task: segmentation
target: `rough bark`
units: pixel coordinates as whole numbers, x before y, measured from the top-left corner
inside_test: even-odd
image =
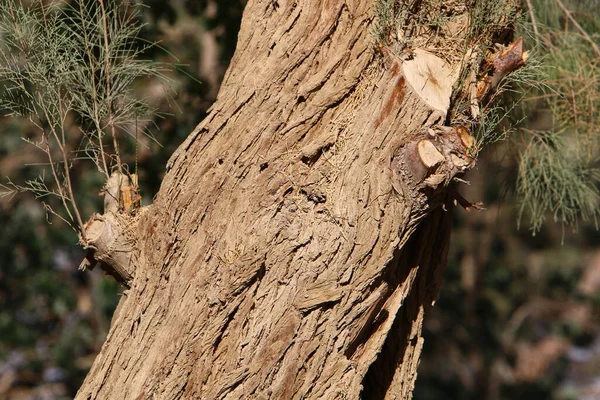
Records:
[[[402,58],[375,52],[371,30],[373,3],[366,1],[250,1],[245,12],[235,54],[212,111],[170,159],[167,173],[158,196],[136,225],[133,276],[114,316],[108,337],[76,399],[320,399],[408,399],[411,395],[423,342],[421,331],[424,316],[438,295],[449,242],[453,177],[474,165],[467,148],[473,141],[457,128],[443,127],[447,110],[434,109],[406,81]]]

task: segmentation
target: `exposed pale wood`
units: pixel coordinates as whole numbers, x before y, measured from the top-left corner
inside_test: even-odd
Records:
[[[422,49],[414,49],[414,58],[404,62],[402,68],[403,73],[408,83],[415,92],[420,96],[423,101],[433,109],[439,111],[441,115],[445,116],[450,105],[450,97],[452,93],[452,88],[458,77],[459,67],[450,65],[442,59]]]
[[[338,301],[343,297],[344,292],[336,280],[331,282],[322,282],[316,283],[312,286],[302,290],[296,295],[294,303],[295,307],[302,312],[306,312],[318,307],[327,305]]]
[[[432,187],[436,187],[443,183],[446,180],[446,176],[443,174],[432,174],[426,178],[424,182],[429,186]]]
[[[417,148],[419,153],[420,161],[428,168],[435,166],[444,161],[444,156],[440,153],[432,142],[428,140],[422,140],[418,142]]]
[[[112,173],[104,187],[104,213],[117,213],[119,210],[121,198],[121,192],[120,188],[124,180],[128,180],[128,177],[121,173],[117,171]]]

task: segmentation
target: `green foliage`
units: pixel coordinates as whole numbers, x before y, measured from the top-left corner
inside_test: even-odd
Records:
[[[415,0],[409,1],[387,0],[376,0],[374,7],[374,14],[376,18],[373,28],[373,33],[377,41],[389,46],[398,44],[402,47],[409,42],[417,40],[419,35],[428,30],[431,36],[447,36],[449,32],[444,32],[443,26],[451,21],[465,9],[465,4],[460,1],[442,8],[437,0]],[[518,8],[514,2],[508,2],[493,0],[480,0],[467,7],[469,16],[469,27],[467,48],[475,44],[482,49],[486,49],[493,44],[498,37],[510,29],[518,14]]]
[[[504,77],[487,103],[482,107],[478,122],[474,124],[473,135],[475,139],[475,153],[477,154],[485,148],[500,141],[506,140],[518,131],[519,125],[525,121],[526,117],[518,112],[522,107],[523,102],[532,94],[546,89],[544,81],[548,78],[542,66],[543,61],[537,53],[531,53],[525,65]]]
[[[72,398],[83,379],[108,329],[110,318],[118,300],[118,288],[111,278],[104,278],[99,270],[84,273],[76,269],[83,256],[76,248],[77,236],[57,219],[64,221],[75,230],[81,230],[81,217],[100,210],[101,200],[98,194],[112,168],[128,168],[120,159],[132,161],[140,142],[143,163],[148,159],[149,150],[161,152],[150,130],[160,116],[142,99],[151,93],[145,89],[150,83],[155,88],[164,83],[162,64],[140,60],[154,50],[151,40],[138,37],[142,29],[139,6],[114,0],[88,2],[83,0],[45,2],[0,0],[0,160],[3,174],[10,175],[0,193],[13,201],[0,201],[0,334],[0,368],[8,374],[0,396],[12,397],[7,388],[33,388],[47,398],[55,388],[61,389],[52,398]],[[46,211],[57,218],[48,218],[32,200],[18,193],[25,191],[41,197]],[[52,383],[54,370],[59,383]],[[166,156],[162,155],[159,164],[164,165]]]
[[[76,245],[77,235],[54,217],[47,221],[40,206],[26,193],[16,193],[10,202],[0,198],[0,337],[0,367],[5,385],[0,393],[0,398],[27,397],[63,399],[73,398],[105,338],[120,290],[112,277],[103,275],[99,268],[84,273],[76,269],[84,254]],[[167,2],[147,0],[148,7],[139,7],[139,21],[143,21],[139,39],[132,41],[135,50],[145,49],[138,57],[153,60],[158,68],[176,58],[181,64],[180,68],[167,70],[169,87],[176,88],[175,99],[182,112],[172,113],[172,97],[161,85],[162,78],[154,75],[132,81],[130,97],[148,100],[149,108],[160,108],[160,114],[154,116],[152,122],[138,119],[139,135],[137,144],[131,134],[119,132],[119,150],[123,163],[133,165],[137,148],[141,191],[148,202],[161,184],[167,159],[206,114],[206,109],[213,103],[219,84],[235,46],[243,5],[241,0],[216,2],[216,12],[211,12],[208,2]],[[39,130],[26,118],[3,117],[9,110],[0,111],[0,171],[17,184],[35,179],[46,170],[45,177],[52,179],[44,152],[36,150],[20,138],[39,140]],[[71,170],[78,205],[83,216],[101,210],[103,199],[97,194],[106,179],[85,153],[85,144],[76,124],[90,124],[73,112],[68,119],[69,137],[68,146],[73,156]],[[72,16],[66,23],[76,30],[77,9],[69,6],[79,4],[73,0],[55,3],[51,12],[63,12]],[[208,36],[216,39],[216,60],[207,55],[201,41]],[[112,152],[110,127],[105,126],[105,150]],[[60,378],[53,382],[45,379],[47,372],[59,369]],[[44,201],[56,209],[61,206],[59,198],[45,197]],[[40,3],[24,0],[22,4],[32,4],[30,11],[39,10]],[[209,80],[204,73],[216,74],[217,80]],[[215,67],[208,70],[201,68],[208,61]],[[168,52],[157,46],[146,45],[158,41]],[[92,7],[99,2],[91,1],[82,3]],[[109,162],[115,164],[115,157],[111,155]],[[146,128],[150,136],[140,134]],[[0,7],[7,5],[7,1],[0,1]],[[4,92],[0,82],[0,96]]]
[[[409,4],[395,0],[376,0],[374,7],[374,13],[376,19],[373,25],[372,32],[376,40],[377,41],[387,46],[391,45],[397,34],[403,14],[408,10]]]
[[[576,226],[579,215],[585,220],[593,219],[597,223],[600,195],[597,185],[600,181],[600,171],[590,166],[582,155],[583,151],[578,143],[569,143],[567,137],[551,133],[537,132],[531,135],[530,143],[520,154],[519,173],[517,187],[517,192],[522,201],[519,210],[519,221],[526,213],[530,218],[533,232],[539,231],[548,211],[553,212],[554,222]]]
[[[31,6],[12,0],[0,4],[0,81],[4,86],[0,94],[0,110],[11,116],[26,118],[38,129],[36,135],[24,139],[47,156],[47,171],[21,185],[9,181],[4,187],[7,192],[30,191],[38,197],[56,196],[62,204],[63,212],[58,212],[46,203],[44,208],[83,234],[83,222],[73,187],[72,170],[74,163],[82,159],[91,159],[107,179],[112,169],[126,170],[120,159],[119,140],[138,140],[138,127],[149,136],[148,122],[155,112],[131,90],[137,80],[153,77],[163,77],[158,64],[139,59],[150,46],[137,39],[141,28],[138,22],[138,9],[133,4],[112,0],[93,2],[78,0],[72,4],[56,1],[48,5],[36,0]],[[53,182],[47,183],[46,176],[53,177]]]
[[[476,44],[482,49],[486,49],[491,46],[504,34],[511,31],[514,23],[518,18],[520,14],[519,9],[516,2],[492,0],[482,0],[473,2],[469,10],[469,32],[468,37],[470,44]]]
[[[531,107],[549,109],[552,117],[552,124],[543,131],[524,129],[527,145],[521,150],[517,187],[517,193],[520,199],[519,222],[525,217],[529,218],[531,229],[534,234],[540,229],[548,214],[552,214],[554,221],[562,225],[576,226],[579,218],[597,220],[600,213],[599,179],[600,171],[597,166],[600,118],[600,52],[596,44],[600,35],[600,19],[586,12],[597,8],[597,2],[591,1],[573,2],[549,1],[532,1],[527,13],[529,19],[523,25],[523,30],[532,36],[530,42],[538,46],[538,50],[544,57],[544,63],[540,68],[546,76],[538,87],[526,113],[531,112]]]

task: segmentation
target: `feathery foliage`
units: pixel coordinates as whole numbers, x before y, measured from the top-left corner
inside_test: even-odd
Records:
[[[525,28],[532,36],[532,41],[544,57],[544,62],[541,67],[546,75],[534,96],[527,101],[535,108],[544,108],[550,111],[552,119],[551,126],[542,131],[523,129],[527,144],[520,154],[517,188],[520,203],[519,214],[519,223],[527,216],[534,234],[539,230],[547,215],[552,214],[555,222],[576,227],[578,218],[597,221],[600,211],[600,193],[598,188],[600,173],[598,166],[599,151],[600,101],[600,51],[597,44],[600,37],[600,24],[597,18],[587,12],[598,8],[598,2],[594,0],[575,2],[529,0]]]
[[[92,160],[107,180],[113,168],[126,173],[128,168],[122,163],[119,148],[119,140],[137,140],[138,126],[145,126],[154,111],[148,107],[146,102],[134,96],[130,86],[137,80],[149,76],[161,76],[160,65],[139,59],[150,45],[137,40],[140,29],[137,6],[126,1],[102,0],[95,2],[77,0],[72,3],[57,1],[46,4],[41,1],[33,1],[30,5],[14,0],[8,0],[0,4],[0,112],[15,117],[27,118],[37,129],[38,137],[25,140],[46,155],[52,183],[45,183],[44,175],[21,186],[10,181],[2,187],[9,193],[17,191],[31,191],[38,197],[57,196],[62,203],[63,211],[57,212],[45,204],[46,210],[58,217],[84,235],[83,222],[76,200],[71,170],[74,163],[83,158]],[[142,129],[149,136],[150,131]]]
[[[527,147],[520,153],[519,176],[517,191],[522,198],[520,203],[519,214],[520,219],[525,212],[531,217],[532,229],[534,233],[539,230],[549,210],[553,215],[555,222],[576,226],[579,215],[585,220],[592,219],[597,223],[598,205],[597,199],[600,193],[596,184],[600,181],[600,174],[598,170],[589,166],[584,159],[580,157],[580,143],[574,143],[570,146],[566,137],[552,133],[534,132]]]
[[[600,49],[598,45],[600,34],[600,22],[586,11],[598,9],[598,0],[571,2],[567,0],[524,0],[528,8],[522,13],[516,1],[478,0],[467,5],[469,25],[465,38],[466,47],[462,53],[451,52],[447,47],[454,48],[452,32],[442,27],[462,11],[447,5],[448,12],[443,12],[436,2],[430,0],[402,2],[395,0],[378,0],[375,4],[376,21],[372,30],[377,43],[400,55],[408,48],[419,47],[432,52],[452,63],[461,63],[462,71],[453,91],[449,122],[471,127],[475,138],[474,157],[487,146],[510,137],[521,128],[526,137],[522,142],[529,143],[520,148],[517,193],[520,202],[518,220],[528,215],[533,233],[539,230],[548,213],[553,213],[555,221],[564,225],[576,225],[578,217],[596,220],[600,212],[598,190],[598,171],[597,167],[600,118]],[[533,48],[525,65],[505,76],[489,98],[477,105],[478,109],[474,112],[468,85],[482,73],[478,69],[496,41],[504,42],[515,34],[511,26],[515,21],[519,21],[521,35],[533,37]],[[525,128],[530,122],[527,116],[540,107],[552,110],[553,127],[546,132],[536,132]],[[567,151],[563,143],[574,143]],[[456,7],[464,7],[464,3],[457,2]],[[527,47],[531,49],[532,43],[528,40]]]

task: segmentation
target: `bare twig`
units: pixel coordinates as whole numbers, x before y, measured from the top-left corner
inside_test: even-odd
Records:
[[[96,86],[93,63],[94,58],[90,46],[90,42],[87,29],[86,24],[82,24],[81,28],[83,33],[84,42],[86,54],[88,61],[92,87],[93,103],[93,108],[94,122],[98,137],[99,157],[102,163],[102,168],[107,180],[109,179],[110,173],[106,162],[106,158],[103,141],[103,131],[101,126],[97,100],[98,92]],[[85,21],[85,16],[83,6],[83,2],[79,2],[80,21]]]
[[[589,35],[579,24],[574,18],[571,13],[564,5],[561,0],[556,0],[558,5],[563,11],[567,17],[579,31],[583,36],[585,40],[589,42],[593,49],[597,57],[600,57],[600,49]]]
[[[43,138],[45,139],[46,147],[45,151],[48,157],[51,169],[51,171],[57,185],[63,205],[71,220],[75,221],[68,205],[66,201],[68,198],[63,192],[64,188],[59,178],[55,167],[55,163],[52,156],[52,152],[47,138],[49,136],[45,130],[42,133]],[[56,134],[54,126],[50,123],[49,125],[52,133],[54,135],[60,150],[62,151],[62,147],[58,138],[58,135]],[[43,100],[40,100],[42,109],[47,119],[49,118],[49,116]]]
[[[122,166],[119,153],[119,149],[115,126],[114,123],[112,114],[113,102],[111,96],[111,80],[110,70],[111,66],[110,61],[110,50],[108,36],[108,31],[106,9],[105,10],[104,0],[98,0],[100,4],[102,12],[102,20],[104,31],[105,58],[106,62],[106,84],[108,104],[108,114],[109,112],[108,120],[111,128],[111,132],[116,159],[119,172],[122,172]]]
[[[533,9],[531,2],[531,0],[526,0],[529,15],[531,19],[531,21],[536,38],[536,43],[538,43],[540,36],[540,34],[538,28],[537,23]]]
[[[472,209],[479,211],[485,210],[485,209],[482,202],[472,203],[467,200],[456,190],[453,191],[454,199],[455,201],[468,212]]]
[[[52,214],[64,222],[70,227],[74,230],[76,230],[70,222],[63,217],[58,213],[54,211],[51,207],[51,206],[44,202],[42,202],[42,205],[45,211]]]
[[[64,128],[62,134],[62,139],[59,135],[54,125],[50,122],[49,125],[52,133],[61,153],[64,165],[63,166],[66,182],[67,196],[62,196],[63,205],[72,221],[76,222],[85,241],[84,226],[73,192],[70,174],[70,170],[68,156],[66,150],[66,146],[64,134]],[[47,153],[54,178],[61,193],[65,189],[59,178],[53,162],[50,148],[47,141]],[[47,120],[52,121],[52,119],[41,95],[38,95],[39,99],[39,103]],[[65,197],[69,200],[72,206],[76,218],[75,220],[66,202]]]

